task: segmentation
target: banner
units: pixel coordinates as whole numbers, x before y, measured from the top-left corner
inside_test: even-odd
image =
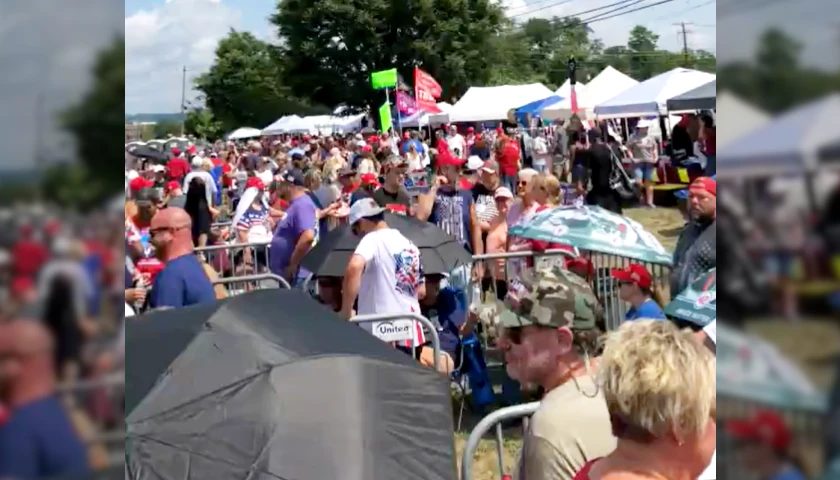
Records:
[[[409,94],[403,91],[396,91],[396,101],[397,111],[401,114],[408,116],[414,115],[417,110],[415,99]]]
[[[383,132],[388,132],[392,128],[392,124],[391,107],[390,103],[386,102],[379,109],[379,114],[381,130]]]
[[[393,69],[380,71],[371,73],[371,82],[373,89],[379,89],[392,88],[396,87],[398,79],[397,69]]]
[[[442,89],[440,85],[432,76],[420,69],[415,67],[415,76],[414,80],[415,88],[415,96],[416,108],[424,111],[428,113],[441,113],[437,106],[436,100],[440,98],[442,94]]]

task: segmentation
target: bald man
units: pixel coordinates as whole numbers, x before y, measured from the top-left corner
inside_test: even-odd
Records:
[[[176,308],[216,301],[213,287],[197,256],[193,252],[194,246],[192,240],[192,223],[189,214],[183,209],[171,207],[159,211],[152,219],[150,229],[151,242],[155,246],[158,257],[164,263],[164,267],[155,279],[150,296],[150,308],[168,307]]]
[[[86,475],[89,470],[87,452],[75,429],[67,412],[56,395],[56,378],[54,368],[54,343],[49,333],[40,323],[26,320],[14,320],[0,326],[0,401],[9,411],[9,418],[0,425],[0,478],[13,478],[26,480],[68,475]]]

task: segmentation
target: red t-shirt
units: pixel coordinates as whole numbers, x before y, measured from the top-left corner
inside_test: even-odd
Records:
[[[229,163],[224,163],[222,167],[222,175],[223,173],[222,182],[223,186],[227,188],[232,188],[233,177],[227,177],[227,175],[233,173],[233,166]]]
[[[190,170],[190,166],[184,158],[180,157],[175,157],[169,160],[167,165],[169,172],[169,177],[171,180],[175,180],[179,181],[183,179]]]
[[[708,155],[716,155],[716,130],[714,129],[704,127],[703,135],[704,137],[704,153]]]
[[[465,190],[469,190],[473,188],[473,184],[466,178],[462,177],[459,180],[459,189]]]
[[[12,256],[12,272],[14,276],[18,276],[34,278],[49,257],[49,250],[40,242],[24,239],[17,242],[13,247],[11,252]]]
[[[500,170],[502,175],[509,176],[516,176],[518,169],[518,162],[521,157],[521,153],[517,140],[511,140],[506,142],[502,149],[500,157],[498,160]]]

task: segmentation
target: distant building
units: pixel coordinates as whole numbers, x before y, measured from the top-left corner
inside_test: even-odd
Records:
[[[125,125],[125,143],[142,140],[145,138],[150,138],[153,134],[153,129],[156,122],[127,122]]]

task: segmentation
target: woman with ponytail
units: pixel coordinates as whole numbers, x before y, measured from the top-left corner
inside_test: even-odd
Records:
[[[644,266],[637,264],[629,264],[625,269],[612,269],[611,276],[619,282],[619,298],[623,301],[629,303],[631,307],[626,314],[625,320],[634,320],[642,318],[649,319],[667,319],[662,309],[665,302],[659,291],[655,289],[651,275]]]

